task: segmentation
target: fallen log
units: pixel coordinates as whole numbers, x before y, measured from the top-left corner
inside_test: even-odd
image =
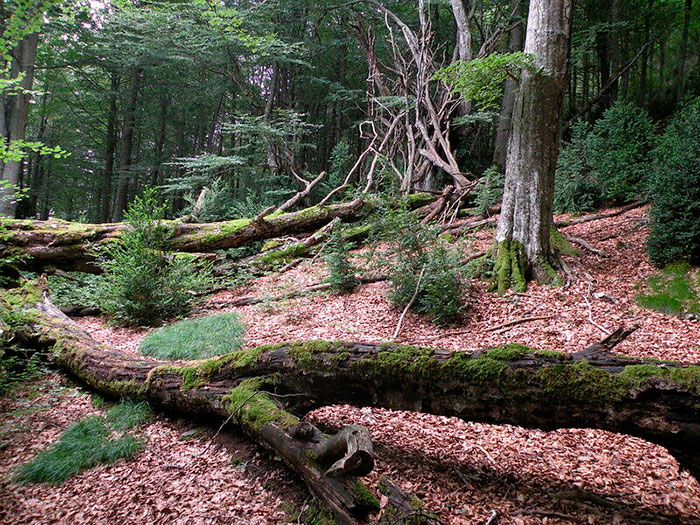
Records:
[[[623,214],[633,209],[639,208],[646,203],[642,201],[636,201],[626,205],[613,212],[604,212],[568,220],[555,221],[554,226],[558,228],[561,227],[565,227],[594,221],[602,219],[615,217]]]
[[[20,265],[26,269],[40,270],[47,266],[61,269],[94,272],[95,248],[118,239],[125,225],[121,224],[83,224],[55,220],[41,221],[2,219],[0,225],[5,229],[0,245],[0,250],[12,255],[21,257]],[[210,252],[238,247],[252,242],[296,233],[313,231],[336,218],[349,222],[360,219],[367,208],[366,202],[360,198],[349,202],[324,206],[316,206],[295,212],[269,215],[265,217],[199,224],[176,221],[163,221],[172,227],[172,236],[170,240],[170,249],[175,252]]]
[[[304,480],[313,494],[330,509],[339,523],[351,523],[375,507],[376,502],[353,476],[370,468],[367,437],[354,427],[331,443],[313,427],[301,423],[296,415],[320,406],[339,403],[425,412],[473,421],[513,424],[547,430],[562,428],[597,428],[636,436],[664,446],[697,479],[700,475],[700,366],[627,358],[609,353],[607,349],[625,334],[623,330],[594,346],[574,354],[540,351],[516,344],[469,353],[397,345],[315,341],[266,345],[207,360],[175,364],[134,358],[99,344],[51,304],[36,287],[30,286],[3,292],[0,298],[0,320],[19,342],[30,347],[53,348],[58,364],[76,377],[105,395],[143,397],[156,406],[183,413],[231,418],[256,441],[273,450]],[[331,467],[359,450],[357,457],[336,467],[339,477],[332,477]],[[278,396],[288,403],[283,409],[277,401]],[[358,446],[350,445],[352,434]]]

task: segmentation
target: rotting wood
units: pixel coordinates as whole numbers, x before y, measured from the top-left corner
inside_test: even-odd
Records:
[[[361,198],[348,202],[323,206],[317,206],[294,212],[255,218],[220,222],[195,224],[176,221],[163,221],[172,227],[172,236],[169,242],[169,249],[175,252],[210,252],[243,246],[252,242],[302,232],[314,231],[336,218],[351,222],[362,217],[367,208],[367,202]],[[21,263],[25,268],[37,270],[47,266],[71,270],[96,271],[94,250],[102,245],[116,241],[125,227],[123,223],[109,224],[81,224],[62,221],[0,220],[6,231],[0,244],[0,249],[24,257]]]

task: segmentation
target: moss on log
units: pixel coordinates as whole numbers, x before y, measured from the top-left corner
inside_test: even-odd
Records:
[[[94,271],[95,249],[111,242],[117,242],[125,226],[121,224],[82,224],[56,220],[39,221],[0,219],[0,224],[4,229],[0,242],[0,249],[6,253],[22,257],[22,266],[32,269],[50,267],[82,271]],[[303,232],[314,231],[335,218],[350,222],[360,219],[369,206],[362,198],[349,202],[324,206],[316,206],[295,212],[278,214],[256,219],[242,219],[213,223],[191,224],[175,221],[163,221],[173,229],[169,248],[175,252],[209,252],[237,247],[256,241]]]

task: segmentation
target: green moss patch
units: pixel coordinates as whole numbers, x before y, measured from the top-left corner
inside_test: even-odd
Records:
[[[369,489],[365,484],[358,480],[353,487],[353,493],[358,503],[361,507],[370,511],[376,511],[380,509],[380,503],[378,499]]]
[[[518,292],[524,292],[527,288],[527,283],[525,275],[526,265],[526,260],[522,244],[515,241],[503,241],[497,245],[494,268],[495,286],[500,295],[510,288]]]
[[[559,253],[560,255],[577,257],[581,255],[581,251],[573,246],[564,236],[561,232],[554,227],[551,227],[549,240],[551,249]]]
[[[643,287],[643,291],[636,296],[636,301],[641,307],[676,316],[690,315],[696,317],[700,317],[700,269],[692,267],[686,263],[680,262],[667,266],[661,273],[649,277]]]
[[[223,400],[226,405],[242,425],[258,433],[265,425],[274,424],[284,429],[292,428],[300,423],[298,418],[280,408],[271,397],[261,391],[273,383],[269,378],[262,377],[247,379],[243,381],[228,394]]]
[[[619,376],[620,380],[631,388],[638,388],[642,387],[654,378],[659,378],[665,380],[671,381],[683,386],[693,393],[700,395],[700,366],[694,366],[683,368],[671,368],[649,364],[627,366]]]
[[[239,350],[242,345],[245,328],[236,313],[223,313],[204,317],[183,320],[155,331],[144,338],[140,346],[140,350],[142,354],[163,359],[178,359],[197,360],[227,354]]]

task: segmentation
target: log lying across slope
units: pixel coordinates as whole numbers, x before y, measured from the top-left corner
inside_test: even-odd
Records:
[[[367,198],[358,198],[348,202],[312,207],[289,213],[273,213],[264,217],[247,218],[211,223],[187,223],[179,221],[162,221],[173,229],[169,249],[173,252],[204,254],[243,246],[254,242],[280,237],[312,233],[336,219],[345,223],[358,221],[377,204]],[[118,239],[125,227],[123,223],[105,224],[89,224],[52,220],[47,221],[0,219],[0,253],[21,257],[19,265],[26,269],[39,270],[47,267],[92,272],[97,270],[94,261],[95,248]],[[434,200],[434,196],[426,192],[404,196],[406,205],[411,209],[419,208],[416,213],[422,214],[426,205]],[[303,241],[288,247],[289,256],[308,248]]]
[[[358,220],[368,204],[363,199],[356,199],[349,202],[320,207],[316,206],[295,212],[276,214],[262,218],[242,219],[211,223],[194,224],[175,221],[164,221],[172,226],[173,232],[169,248],[175,252],[208,252],[238,247],[255,241],[302,232],[314,231],[335,218],[347,221]],[[71,270],[92,271],[94,258],[93,253],[95,247],[117,239],[124,228],[124,224],[86,224],[61,221],[2,220],[0,224],[6,229],[0,238],[0,250],[23,257],[23,263],[27,268],[37,269],[47,266]]]
[[[418,411],[489,423],[507,423],[542,429],[573,427],[599,428],[640,437],[666,447],[689,472],[700,479],[700,366],[641,361],[608,354],[600,344],[573,355],[539,351],[519,345],[483,350],[472,354],[395,345],[315,341],[262,346],[203,361],[178,364],[139,360],[98,344],[31,286],[4,293],[0,305],[18,339],[26,345],[54,347],[59,365],[95,389],[107,395],[141,397],[158,406],[188,414],[228,416],[258,442],[275,451],[306,482],[313,494],[332,511],[337,521],[345,524],[364,516],[377,502],[354,477],[372,469],[371,444],[363,427],[351,427],[335,440],[329,440],[294,415],[325,404],[340,403]]]

